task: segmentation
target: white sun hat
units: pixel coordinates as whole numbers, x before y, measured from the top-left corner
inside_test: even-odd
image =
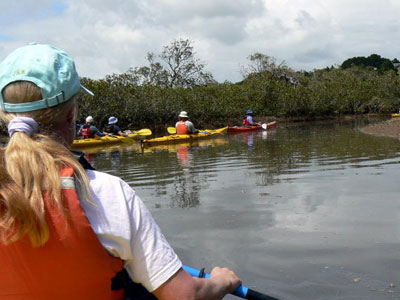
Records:
[[[187,112],[185,111],[181,111],[179,115],[179,117],[184,118],[188,118]]]
[[[108,124],[114,124],[118,122],[118,119],[116,117],[112,116],[108,119]]]

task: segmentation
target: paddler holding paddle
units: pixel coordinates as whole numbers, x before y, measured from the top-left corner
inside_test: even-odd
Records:
[[[113,116],[110,116],[108,120],[108,124],[106,125],[105,126],[103,130],[106,134],[117,135],[122,136],[126,136],[128,135],[123,132],[122,132],[120,128],[117,124],[118,120],[119,119]]]
[[[253,110],[249,109],[246,112],[246,114],[244,118],[243,119],[243,125],[246,126],[256,126],[260,125],[259,123],[255,123],[253,120]]]
[[[161,300],[184,299],[221,299],[240,285],[240,279],[227,268],[214,268],[207,279],[193,277],[182,268],[182,263],[161,232],[159,228],[139,197],[127,183],[118,177],[94,170],[81,155],[79,160],[67,149],[74,139],[77,108],[81,89],[93,95],[89,90],[82,86],[73,61],[66,52],[48,45],[32,44],[14,50],[0,65],[0,117],[7,126],[10,138],[6,147],[0,150],[0,299],[73,299],[82,300],[123,299],[123,292],[116,287],[112,290],[111,279],[124,268],[133,281],[141,284],[156,297]]]

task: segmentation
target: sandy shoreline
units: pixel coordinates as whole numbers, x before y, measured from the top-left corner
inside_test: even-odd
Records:
[[[362,132],[369,134],[385,136],[396,138],[400,138],[400,119],[392,119],[390,120],[370,125],[367,126],[361,129]]]

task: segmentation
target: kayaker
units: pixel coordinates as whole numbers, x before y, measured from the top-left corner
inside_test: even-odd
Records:
[[[50,45],[32,44],[14,50],[0,65],[0,116],[7,126],[10,137],[8,144],[0,150],[0,254],[0,299],[78,299],[122,299],[121,291],[111,292],[111,278],[124,267],[132,280],[143,285],[160,300],[182,299],[220,299],[240,284],[239,278],[227,268],[214,268],[209,279],[194,278],[182,269],[182,264],[139,197],[127,183],[118,177],[91,169],[90,165],[80,155],[80,163],[67,148],[74,140],[77,105],[81,89],[92,95],[89,90],[82,86],[73,61],[67,53]]]
[[[243,119],[243,125],[246,126],[255,126],[260,124],[254,122],[253,119],[252,114],[253,116],[253,111],[250,109],[249,108],[246,112],[246,114],[244,118]]]
[[[176,134],[194,134],[199,132],[200,131],[196,129],[191,121],[189,121],[189,118],[186,111],[181,111],[179,115],[178,116],[178,121],[175,126],[176,130]]]
[[[78,136],[84,139],[89,138],[94,138],[96,135],[101,137],[104,136],[105,136],[105,134],[99,130],[93,125],[94,121],[93,117],[92,116],[88,116],[85,121],[85,124],[80,127],[77,134]]]
[[[103,131],[106,133],[114,135],[125,136],[127,136],[127,134],[123,133],[120,128],[116,123],[118,122],[118,118],[114,117],[115,116],[110,116],[108,120],[108,124],[104,127]]]

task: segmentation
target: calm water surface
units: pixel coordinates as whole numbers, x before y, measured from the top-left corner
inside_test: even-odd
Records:
[[[162,230],[185,264],[210,271],[214,265],[227,266],[236,271],[246,285],[261,292],[283,299],[309,300],[316,299],[332,300],[337,299],[400,299],[400,180],[400,142],[396,139],[363,134],[358,129],[369,121],[338,121],[288,125],[280,125],[273,131],[231,135],[189,145],[185,144],[141,149],[139,144],[125,145],[87,156],[97,169],[120,176],[133,187],[147,205]],[[224,299],[238,299],[231,295]]]

